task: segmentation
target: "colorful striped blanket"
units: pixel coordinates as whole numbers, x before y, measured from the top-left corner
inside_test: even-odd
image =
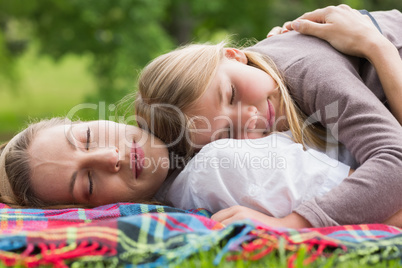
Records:
[[[47,265],[58,267],[78,266],[101,263],[109,267],[122,264],[151,267],[157,267],[169,264],[178,264],[195,253],[217,247],[218,253],[215,259],[215,265],[224,260],[243,259],[257,259],[281,247],[286,250],[295,252],[302,244],[310,254],[308,261],[313,261],[317,257],[334,249],[343,250],[339,260],[359,258],[367,262],[376,262],[386,259],[400,259],[402,255],[402,230],[397,228],[385,225],[360,225],[298,230],[281,228],[273,228],[251,221],[240,221],[225,227],[209,218],[210,213],[202,209],[185,211],[165,206],[124,203],[119,203],[90,209],[69,209],[51,210],[29,209],[12,209],[4,204],[0,204],[1,217],[0,258],[5,265],[22,265],[32,267]]]

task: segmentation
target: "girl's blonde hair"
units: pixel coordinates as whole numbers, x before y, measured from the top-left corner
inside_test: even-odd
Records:
[[[227,44],[223,42],[216,45],[204,44],[205,45],[195,44],[185,46],[158,57],[145,67],[139,77],[138,90],[135,102],[135,110],[139,126],[148,130],[167,144],[169,149],[182,156],[190,157],[195,153],[191,142],[194,128],[194,117],[191,117],[191,108],[204,93],[215,75],[217,69],[224,55],[224,49]],[[322,134],[322,130],[317,130],[314,125],[305,124],[306,117],[300,110],[292,99],[286,86],[285,82],[273,61],[268,57],[259,53],[247,50],[243,50],[248,60],[248,65],[261,69],[270,75],[276,81],[281,93],[280,109],[284,108],[287,121],[295,142],[305,145],[323,147],[324,143],[315,132]]]

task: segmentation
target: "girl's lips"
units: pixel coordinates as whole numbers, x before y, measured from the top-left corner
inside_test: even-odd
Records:
[[[267,101],[268,105],[267,114],[267,119],[268,123],[267,128],[269,127],[270,130],[273,130],[273,128],[275,121],[275,111],[270,101],[268,99]]]
[[[133,141],[132,144],[130,156],[130,164],[133,174],[134,178],[138,178],[140,175],[143,169],[144,157],[144,152],[140,146]]]

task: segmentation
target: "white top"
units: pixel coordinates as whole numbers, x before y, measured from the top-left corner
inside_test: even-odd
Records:
[[[350,170],[349,166],[335,160],[322,153],[312,149],[303,150],[302,145],[292,141],[288,133],[276,133],[260,139],[246,140],[224,139],[213,142],[203,147],[201,151],[191,160],[173,182],[155,197],[160,200],[182,209],[204,208],[214,213],[222,209],[237,205],[242,205],[276,217],[283,217],[289,214],[302,202],[318,195],[322,195],[329,191],[347,177]]]

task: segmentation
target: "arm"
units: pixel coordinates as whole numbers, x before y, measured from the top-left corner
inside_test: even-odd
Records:
[[[340,53],[326,42],[314,37],[302,35],[290,30],[290,32],[265,39],[248,49],[267,55],[272,58],[288,82],[289,90],[303,112],[326,127],[351,153],[361,166],[338,186],[324,196],[313,198],[297,207],[294,211],[306,218],[315,227],[350,224],[382,222],[402,208],[402,199],[399,195],[402,191],[401,177],[402,169],[402,129],[399,123],[382,102],[386,100],[380,82],[372,65],[368,61]],[[402,55],[402,14],[395,10],[384,12],[373,12],[372,14],[380,25],[384,35],[395,45]]]
[[[384,222],[384,224],[391,225],[395,226],[399,228],[402,228],[402,210],[401,210],[395,214]]]
[[[373,51],[372,55],[366,57],[374,66],[382,84],[385,93],[392,112],[400,124],[402,124],[402,107],[400,104],[400,100],[402,100],[402,76],[400,75],[402,71],[402,61],[395,47],[389,41],[388,43],[380,44],[373,46]]]
[[[241,206],[234,206],[229,208],[222,210],[212,215],[211,219],[218,221],[227,226],[228,225],[235,221],[249,218],[255,220],[272,227],[282,227],[298,229],[301,228],[311,228],[312,226],[305,218],[294,212],[283,218],[278,219],[267,215],[249,208]],[[383,223],[388,225],[392,225],[401,228],[402,226],[402,210],[401,210],[395,214],[384,222]]]
[[[310,35],[323,39],[330,43],[336,49],[346,54],[365,58],[372,63],[379,77],[392,112],[401,125],[402,123],[402,107],[399,103],[402,98],[402,77],[400,74],[402,71],[402,61],[396,48],[388,39],[379,32],[367,15],[363,15],[359,12],[345,5],[341,5],[336,7],[328,7],[323,9],[319,9],[305,14],[296,20],[285,24],[283,28],[290,30],[295,30],[303,34]]]
[[[282,227],[298,229],[301,228],[311,228],[312,226],[309,221],[297,213],[293,212],[286,216],[282,218],[276,218],[246,207],[237,205],[219,211],[212,215],[211,219],[218,221],[225,225],[228,225],[235,221],[249,218],[260,222],[273,227]],[[399,221],[402,226],[402,209],[397,215],[390,218],[387,222],[393,223]],[[349,171],[349,176],[355,171],[351,168]]]
[[[296,213],[292,213],[288,215],[283,218],[278,218],[272,217],[252,209],[242,206],[232,206],[232,207],[218,211],[218,212],[212,215],[211,219],[218,221],[225,225],[228,225],[234,221],[241,220],[249,218],[260,222],[272,227],[282,227],[298,229],[301,228],[309,228],[313,226],[303,217]]]

